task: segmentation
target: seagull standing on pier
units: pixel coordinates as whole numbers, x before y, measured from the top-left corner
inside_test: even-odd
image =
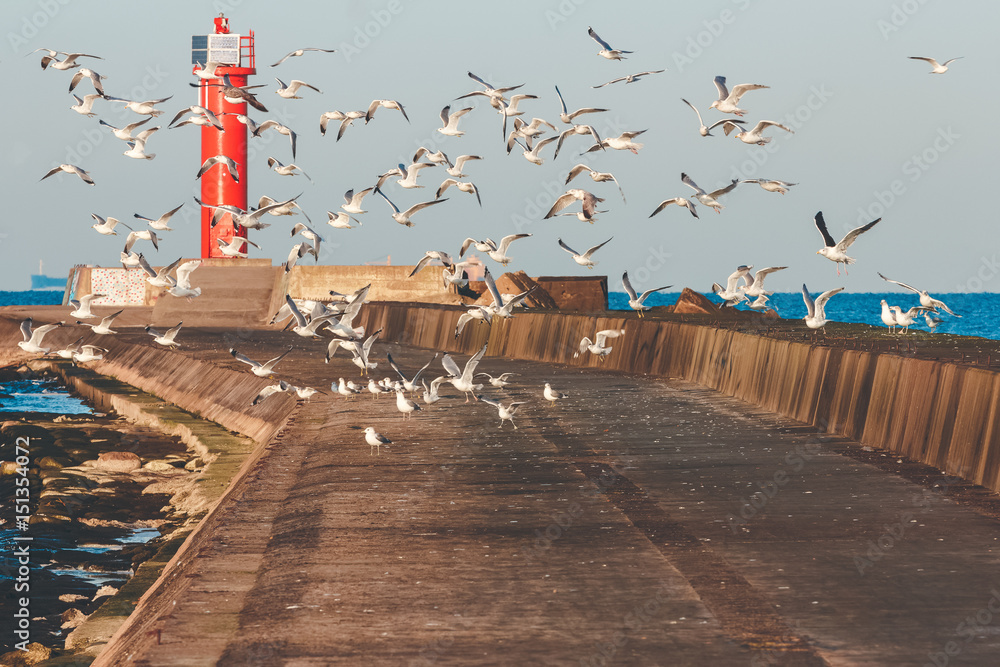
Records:
[[[377,433],[373,427],[367,427],[365,430],[365,435],[366,441],[370,446],[370,456],[372,448],[380,455],[380,446],[385,445],[392,444],[393,441],[378,433]]]

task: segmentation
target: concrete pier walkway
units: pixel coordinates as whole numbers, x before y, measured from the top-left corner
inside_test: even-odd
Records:
[[[916,483],[859,459],[873,455],[856,445],[761,411],[692,384],[488,357],[480,370],[517,372],[510,392],[485,391],[529,402],[503,430],[491,405],[468,403],[445,384],[447,398],[404,421],[390,398],[317,396],[300,406],[177,562],[96,664],[183,665],[473,664],[846,665],[996,664],[1000,651],[1000,522],[970,501],[968,486],[927,468]],[[284,380],[325,389],[339,376],[356,377],[356,368],[341,357],[324,366],[319,342],[299,345],[278,367]],[[233,369],[241,367],[212,336],[193,335],[181,353]],[[254,356],[269,358],[288,348],[288,335],[262,331],[254,335]],[[434,352],[385,345],[411,373],[424,364]],[[364,440],[363,427],[372,426],[395,442],[375,457]],[[551,407],[540,396],[546,380],[572,397]],[[380,353],[377,378],[392,373]],[[427,374],[439,375],[440,358]]]

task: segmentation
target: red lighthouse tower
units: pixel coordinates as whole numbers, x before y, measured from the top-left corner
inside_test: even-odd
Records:
[[[214,112],[223,125],[223,132],[211,125],[202,126],[202,161],[217,155],[226,155],[237,163],[239,182],[234,181],[225,164],[216,164],[201,177],[201,201],[207,205],[231,205],[246,210],[248,205],[247,127],[232,114],[246,114],[246,103],[233,104],[225,100],[223,93],[224,76],[228,76],[232,86],[246,87],[249,75],[256,74],[253,30],[249,35],[230,34],[229,19],[220,14],[215,20],[214,34],[192,36],[192,64],[206,66],[210,62],[219,64],[215,71],[217,78],[208,80],[200,79],[198,104]],[[226,213],[214,228],[210,225],[214,209],[202,208],[201,220],[202,228],[201,258],[223,257],[217,239],[221,238],[228,242],[235,233],[231,215]],[[246,230],[241,229],[239,235],[246,238]],[[247,243],[240,249],[246,252]]]

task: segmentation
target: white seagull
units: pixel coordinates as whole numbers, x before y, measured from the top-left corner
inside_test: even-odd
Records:
[[[132,131],[150,121],[153,117],[149,117],[144,120],[129,124],[120,129],[113,126],[103,120],[99,120],[99,124],[110,128],[115,137],[126,142],[133,140]]]
[[[724,207],[717,200],[717,198],[733,190],[739,184],[739,180],[733,179],[729,185],[711,192],[706,192],[695,183],[686,173],[681,173],[681,181],[696,191],[694,196],[701,204],[711,207],[719,214]]]
[[[747,144],[765,145],[771,141],[773,137],[764,137],[762,133],[769,127],[773,126],[794,134],[794,131],[788,127],[777,122],[768,120],[761,120],[752,129],[747,130],[731,121],[727,121],[724,125],[724,131],[727,136],[732,132],[738,130],[734,136]]]
[[[560,400],[563,400],[569,398],[567,394],[554,390],[548,382],[544,386],[543,394],[544,398],[552,404]]]
[[[320,119],[320,123],[321,135],[325,136],[327,125],[330,120],[339,120],[341,123],[337,136],[337,142],[341,139],[348,127],[352,125],[354,120],[362,118],[366,115],[364,111],[356,111],[342,112],[338,110],[334,110],[323,114]]]
[[[651,294],[673,287],[670,285],[648,290],[639,295],[633,287],[629,279],[627,271],[623,273],[622,282],[625,290],[629,297],[628,305],[634,310],[638,312],[639,316],[643,316],[644,311],[649,310],[652,306],[646,306],[644,302]]]
[[[135,218],[147,222],[151,228],[160,231],[173,231],[168,225],[170,219],[184,204],[182,204],[167,212],[161,215],[158,219],[154,220],[143,216],[137,213],[133,214]]]
[[[684,98],[681,98],[683,102],[696,112],[699,122],[699,132],[702,137],[713,136],[710,131],[716,127],[724,124],[728,122],[733,123],[743,123],[746,121],[738,120],[722,119],[714,123],[710,126],[706,126],[703,121],[699,111],[696,107]]]
[[[305,47],[305,48],[294,50],[290,52],[272,65],[269,67],[277,67],[286,60],[291,57],[298,57],[303,56],[305,52],[310,51],[329,53],[333,53],[337,51],[334,49],[325,49],[313,47]]]
[[[897,325],[895,315],[888,305],[886,299],[881,299],[881,314],[880,316],[882,321],[890,330],[891,333]]]
[[[154,337],[152,342],[168,347],[179,347],[180,345],[175,339],[183,324],[183,320],[180,323],[162,333],[148,325],[145,328],[146,333]]]
[[[236,360],[249,365],[252,373],[259,377],[268,377],[274,373],[274,366],[292,351],[293,347],[290,346],[286,351],[278,356],[263,363],[251,359],[240,353],[234,348],[230,348],[229,352]]]
[[[65,324],[65,322],[52,323],[40,326],[32,330],[33,319],[29,317],[21,322],[20,329],[24,340],[18,342],[18,346],[26,352],[34,354],[47,354],[51,348],[42,348],[41,344],[44,337],[48,332]]]
[[[513,418],[519,407],[527,403],[524,401],[517,401],[511,402],[508,406],[504,406],[497,400],[484,396],[476,396],[477,400],[495,407],[498,411],[498,415],[501,420],[499,428],[503,428],[504,421],[510,421],[515,431],[518,427],[513,423]]]
[[[168,275],[179,266],[182,258],[179,258],[172,263],[157,270],[153,269],[146,259],[140,253],[139,260],[139,267],[147,274],[146,280],[151,286],[171,288],[176,284],[176,279]]]
[[[273,129],[277,132],[290,138],[292,156],[294,161],[296,157],[297,136],[295,132],[286,126],[272,119],[268,119],[259,124],[253,132],[253,136],[260,137],[265,130]]]
[[[621,60],[625,59],[624,54],[630,54],[634,51],[629,51],[617,49],[613,49],[607,42],[600,38],[592,28],[588,26],[588,35],[603,48],[597,54],[609,60]]]
[[[154,100],[138,101],[134,101],[122,98],[106,96],[109,101],[117,101],[125,103],[125,108],[129,109],[138,114],[143,115],[158,116],[165,112],[162,110],[156,109],[155,105],[165,102],[172,98],[172,95],[165,98]]]
[[[440,198],[443,193],[451,186],[455,186],[459,191],[475,195],[480,206],[482,206],[482,204],[479,192],[476,186],[470,182],[460,181],[450,178],[442,182],[435,195],[436,198]]]
[[[842,291],[843,287],[834,289],[823,293],[813,301],[805,284],[803,284],[802,291],[804,302],[807,308],[807,315],[804,319],[807,326],[812,329],[818,329],[824,327],[828,321],[825,314],[825,306],[830,297]]]
[[[574,358],[578,358],[583,353],[588,351],[597,355],[602,362],[610,353],[614,349],[606,344],[608,338],[616,338],[625,334],[625,329],[609,329],[596,332],[595,340],[591,341],[589,337],[585,337],[581,340],[578,351],[573,353]]]
[[[719,98],[711,103],[710,108],[715,108],[721,112],[734,114],[738,116],[743,116],[747,111],[739,108],[738,105],[741,97],[749,91],[769,88],[769,86],[758,84],[741,84],[734,86],[731,92],[727,89],[725,76],[716,76],[714,82],[717,88],[719,94]]]
[[[292,80],[286,85],[281,79],[275,78],[279,85],[279,89],[274,92],[285,99],[303,99],[295,94],[303,87],[309,88],[319,93],[323,93],[319,89],[312,85],[300,80]]]
[[[268,157],[267,165],[280,175],[289,176],[294,176],[296,171],[297,171],[307,178],[312,183],[312,179],[301,168],[294,164],[285,165],[273,157]]]
[[[620,184],[612,173],[608,172],[599,172],[584,164],[576,164],[570,171],[566,180],[566,184],[582,173],[588,172],[594,182],[602,182],[613,181],[618,188],[623,199],[623,203],[628,204]]]
[[[236,183],[239,183],[239,179],[238,166],[236,162],[227,156],[223,155],[216,155],[205,160],[197,174],[196,179],[200,178],[213,166],[220,163],[226,166],[230,175]]]
[[[345,212],[341,211],[336,212],[336,213],[327,210],[328,218],[327,224],[338,229],[352,229],[355,227],[350,224],[351,219],[361,225],[360,221],[352,217]]]
[[[78,299],[72,299],[68,302],[73,308],[69,316],[81,319],[90,319],[97,316],[91,312],[91,304],[94,299],[102,298],[107,295],[93,293],[82,296]]]
[[[117,332],[110,328],[113,322],[123,311],[123,309],[101,319],[101,323],[96,325],[84,322],[78,320],[76,323],[90,327],[95,334],[104,335],[116,334]]]
[[[453,165],[449,166],[446,170],[448,174],[456,178],[461,178],[466,176],[466,174],[462,172],[462,170],[466,162],[473,160],[482,160],[483,158],[477,155],[461,155],[455,160]]]
[[[201,287],[192,287],[190,280],[191,273],[202,264],[202,260],[191,260],[180,265],[176,270],[176,284],[167,292],[176,297],[185,297],[191,299],[201,295]]]
[[[408,379],[393,359],[392,360],[391,354],[387,353],[387,358],[388,362],[393,369],[400,377],[403,389],[408,392],[415,392],[419,387],[419,378],[437,357],[437,353],[422,367],[414,375],[412,379]]]
[[[925,57],[909,57],[909,59],[923,60],[930,64],[932,68],[929,74],[942,74],[948,71],[948,65],[956,60],[960,59],[963,57],[958,57],[948,60],[941,64],[933,58]]]
[[[908,327],[913,324],[920,313],[930,310],[929,308],[921,306],[915,306],[904,312],[899,306],[891,306],[890,308],[894,313],[896,325],[903,327],[904,333],[908,332]]]
[[[405,211],[401,212],[399,208],[392,202],[388,198],[378,187],[373,188],[391,207],[393,211],[392,218],[398,223],[411,228],[415,224],[410,220],[411,216],[427,207],[447,201],[447,199],[438,199],[431,201],[416,204]]]
[[[920,290],[909,285],[886,277],[882,273],[877,274],[884,280],[898,285],[919,295],[920,305],[930,309],[936,313],[938,310],[942,310],[955,317],[962,317],[956,314],[942,301],[932,298],[926,290]]]
[[[91,213],[92,218],[98,221],[91,226],[99,233],[103,235],[118,235],[114,228],[119,224],[131,230],[131,227],[115,218],[110,216],[106,219],[96,214]]]
[[[767,275],[774,272],[786,269],[786,265],[778,267],[769,267],[758,270],[753,276],[748,271],[744,276],[744,280],[746,284],[743,291],[747,297],[754,297],[769,296],[773,294],[773,291],[766,291],[764,288],[764,281]]]
[[[408,419],[413,412],[421,410],[419,404],[407,398],[404,394],[401,388],[396,388],[396,406],[398,411],[403,415],[404,419]]]
[[[560,115],[560,120],[565,124],[572,124],[573,121],[577,116],[589,113],[596,113],[609,111],[608,109],[596,108],[591,108],[587,107],[579,109],[571,113],[569,113],[563,98],[557,86],[555,86],[556,91],[559,98],[561,110]]]
[[[443,124],[442,127],[437,129],[438,132],[447,136],[454,136],[458,137],[463,136],[465,132],[458,130],[458,123],[462,116],[472,111],[472,107],[463,108],[453,113],[450,112],[450,104],[441,110],[440,116]]]
[[[74,94],[72,95],[77,103],[69,108],[80,114],[89,117],[95,116],[96,114],[93,110],[93,104],[96,99],[103,98],[105,97],[100,94],[93,94],[85,95],[82,99]]]
[[[512,242],[524,238],[532,237],[532,234],[524,233],[505,236],[501,239],[499,243],[492,248],[486,251],[487,254],[490,258],[504,266],[513,260],[507,256],[507,252]],[[491,239],[486,240],[492,244]]]
[[[788,192],[788,188],[797,185],[796,183],[791,183],[778,180],[758,179],[748,179],[740,181],[742,183],[747,183],[758,184],[765,190],[769,192],[776,192],[783,195]]]
[[[373,118],[374,114],[378,108],[385,108],[393,110],[399,110],[405,119],[410,122],[404,108],[399,102],[392,100],[377,99],[372,101],[366,113],[365,117],[366,125]]]
[[[628,75],[616,78],[602,84],[591,87],[595,89],[607,86],[619,82],[624,81],[628,84],[639,81],[641,77],[648,75],[660,73],[666,71],[662,69],[661,70],[647,71]]]
[[[854,259],[847,256],[845,250],[854,243],[858,236],[875,226],[881,219],[881,217],[863,226],[851,230],[839,243],[835,241],[828,231],[821,211],[816,214],[815,223],[825,242],[825,247],[815,252],[836,263],[838,276],[840,274],[839,263],[845,264],[845,275],[847,271],[847,265],[855,263]]]
[[[290,393],[292,390],[292,386],[282,380],[277,384],[264,387],[252,401],[251,405],[257,405],[269,397],[277,393]]]
[[[88,173],[79,167],[71,164],[60,164],[60,165],[52,169],[43,176],[40,181],[60,172],[60,171],[76,175],[86,183],[93,186],[95,183]]]
[[[475,371],[487,348],[485,343],[482,348],[466,362],[465,369],[460,369],[458,365],[450,355],[446,354],[442,360],[442,364],[449,377],[445,380],[452,384],[456,389],[466,394],[466,403],[468,403],[470,394],[475,398],[475,392],[480,391],[483,385],[474,383]]]
[[[674,197],[661,202],[654,211],[650,214],[650,218],[654,216],[670,205],[676,205],[686,207],[695,218],[699,218],[694,205],[690,200],[682,197]]]
[[[717,283],[713,283],[712,288],[713,293],[725,300],[723,307],[729,307],[734,306],[747,299],[745,292],[746,287],[752,282],[746,277],[753,268],[753,265],[741,265],[728,277],[725,289]],[[745,285],[738,285],[740,279],[744,280]]]
[[[373,449],[380,455],[380,446],[385,445],[392,444],[393,441],[378,433],[377,433],[373,427],[365,427],[365,437],[366,441],[370,446],[370,456]]]
[[[594,253],[613,239],[613,236],[606,241],[590,248],[585,252],[581,254],[574,250],[566,244],[559,237],[558,242],[559,246],[572,255],[575,262],[580,265],[592,269],[597,263],[590,258]]]
[[[344,194],[345,203],[340,207],[346,212],[360,215],[368,212],[362,209],[362,201],[366,195],[373,191],[374,187],[370,187],[355,193],[354,189],[349,190]]]
[[[552,217],[576,201],[582,201],[582,211],[586,220],[591,221],[597,212],[597,204],[605,199],[597,197],[588,191],[580,189],[569,189],[564,194],[557,198],[552,206],[543,219],[547,219]]]

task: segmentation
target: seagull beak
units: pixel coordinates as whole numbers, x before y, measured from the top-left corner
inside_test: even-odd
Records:
[[[816,251],[816,254],[821,254],[821,253],[820,251]]]

